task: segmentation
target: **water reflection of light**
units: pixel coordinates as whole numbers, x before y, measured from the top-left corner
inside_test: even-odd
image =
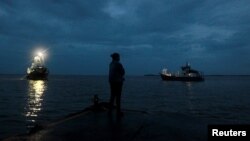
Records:
[[[197,110],[196,111],[196,106],[194,102],[194,101],[196,98],[194,94],[193,85],[193,83],[191,82],[185,82],[187,90],[186,88],[186,92],[187,98],[188,109],[191,113],[196,114]]]
[[[38,115],[38,112],[41,111],[42,107],[43,95],[46,89],[46,81],[40,80],[29,80],[28,92],[28,96],[26,110],[26,116],[29,122],[35,122]]]
[[[186,82],[186,87],[187,85],[189,92],[191,90],[192,86],[192,82]]]

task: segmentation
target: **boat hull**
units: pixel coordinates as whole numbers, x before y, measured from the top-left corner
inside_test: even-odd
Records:
[[[167,81],[204,81],[204,78],[201,76],[192,77],[184,76],[169,76],[162,74],[161,75],[162,80]]]
[[[47,68],[37,68],[35,69],[31,72],[27,74],[26,78],[30,80],[47,80],[48,78],[48,73],[49,75],[48,70]]]

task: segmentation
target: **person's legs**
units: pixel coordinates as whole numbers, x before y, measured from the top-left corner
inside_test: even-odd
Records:
[[[111,110],[114,106],[114,102],[116,93],[115,88],[116,87],[114,83],[110,83],[110,93],[111,91],[110,98],[110,102]]]
[[[118,94],[116,97],[116,103],[117,109],[117,113],[120,113],[121,111],[121,94]]]
[[[114,99],[116,102],[117,115],[119,115],[120,117],[121,113],[121,96],[123,83],[110,83],[111,93],[110,100],[110,104],[112,108],[114,105]]]
[[[121,97],[122,87],[122,83],[117,83],[116,88],[116,100],[117,110],[117,114],[119,114],[120,116],[121,112]]]

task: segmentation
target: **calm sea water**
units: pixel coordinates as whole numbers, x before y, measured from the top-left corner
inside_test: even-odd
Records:
[[[241,123],[249,123],[250,119],[250,76],[208,76],[204,82],[170,82],[162,81],[159,76],[148,77],[142,76],[128,76],[125,81],[122,99],[122,107],[128,109],[144,110],[149,112],[156,111],[171,113],[177,113],[204,118],[234,121]],[[37,123],[44,123],[52,121],[74,112],[80,111],[91,104],[93,95],[98,94],[102,101],[108,101],[109,97],[109,88],[107,76],[50,76],[49,81],[31,81],[22,79],[22,76],[14,75],[0,75],[0,138],[6,137],[14,134],[25,133]]]

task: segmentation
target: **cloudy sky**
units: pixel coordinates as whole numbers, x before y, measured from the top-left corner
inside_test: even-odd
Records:
[[[194,68],[202,71],[206,74],[250,74],[250,0],[0,0],[0,73],[13,73],[24,74],[34,54],[37,50],[47,50],[46,63],[52,74],[83,74],[87,75],[91,74],[102,75],[108,73],[108,66],[111,60],[110,55],[113,51],[121,53],[121,61],[125,68],[128,75],[141,75],[149,73],[159,73],[161,69],[166,67],[172,71],[177,71],[179,67],[189,61]]]

